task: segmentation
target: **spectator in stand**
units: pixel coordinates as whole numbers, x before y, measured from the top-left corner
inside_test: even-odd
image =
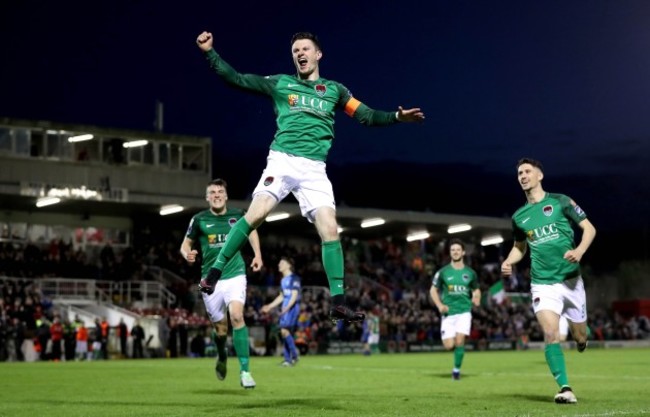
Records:
[[[188,355],[188,324],[186,318],[181,318],[178,323],[178,327],[179,349],[179,356],[184,357]]]
[[[75,320],[76,330],[76,341],[75,352],[77,361],[82,361],[87,359],[88,352],[88,348],[89,334],[84,322],[80,320]]]
[[[143,328],[138,320],[136,320],[131,330],[131,336],[133,339],[133,358],[137,359],[138,358],[144,358],[143,346],[143,342],[145,338],[145,333]]]
[[[127,350],[127,346],[128,330],[123,318],[120,319],[117,329],[117,334],[119,338],[120,344],[120,351],[123,359],[129,357]]]
[[[178,319],[175,317],[168,317],[168,323],[170,331],[169,332],[168,343],[167,347],[168,357],[174,358],[178,357]]]
[[[76,336],[76,328],[74,324],[70,322],[67,316],[65,316],[62,323],[63,329],[64,357],[66,361],[74,360],[75,356]]]
[[[101,353],[101,357],[105,360],[109,359],[108,348],[108,343],[110,330],[110,326],[107,321],[107,317],[102,317],[102,321],[99,324],[99,337]]]
[[[58,316],[55,316],[52,323],[50,327],[51,351],[51,359],[55,361],[60,361],[62,356],[63,327]]]
[[[190,357],[196,358],[205,356],[205,340],[204,335],[206,331],[204,327],[200,327],[198,331],[190,341]]]
[[[51,338],[50,325],[44,317],[37,323],[38,327],[36,331],[36,342],[38,342],[37,348],[39,353],[39,357],[41,361],[46,361],[50,358],[47,351],[48,347],[48,344]]]
[[[9,352],[15,356],[15,352],[14,339],[9,340],[10,328],[10,324],[7,319],[9,318],[4,315],[3,301],[0,297],[0,361],[5,361],[9,359]]]

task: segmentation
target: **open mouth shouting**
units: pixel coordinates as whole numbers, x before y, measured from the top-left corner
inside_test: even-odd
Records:
[[[309,62],[307,58],[305,57],[299,57],[297,61],[299,70],[302,72],[306,71],[308,68]]]

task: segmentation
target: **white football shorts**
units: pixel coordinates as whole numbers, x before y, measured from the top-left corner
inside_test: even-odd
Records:
[[[330,207],[335,209],[335,203],[332,185],[327,176],[325,162],[307,159],[303,157],[290,155],[285,153],[271,150],[267,158],[267,164],[257,185],[253,192],[253,196],[262,193],[266,193],[276,198],[278,203],[287,197],[289,193],[293,193],[299,203],[302,215],[312,222],[314,221],[315,210],[321,207]]]
[[[240,275],[235,277],[218,281],[214,292],[210,295],[204,293],[202,294],[205,307],[210,318],[211,322],[215,323],[223,320],[226,316],[228,305],[233,301],[238,301],[245,305],[247,281],[245,275]]]
[[[534,313],[536,313],[542,310],[550,310],[561,316],[565,316],[569,320],[574,323],[584,323],[587,319],[586,295],[582,278],[580,276],[558,283],[548,285],[540,284],[532,284],[531,289]]]
[[[441,323],[441,339],[443,340],[453,338],[455,337],[457,333],[463,334],[467,336],[470,334],[472,317],[470,312],[465,312],[467,313],[456,314],[448,316],[443,316]]]

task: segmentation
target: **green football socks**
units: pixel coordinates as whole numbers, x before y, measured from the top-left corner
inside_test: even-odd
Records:
[[[463,346],[456,346],[454,349],[454,368],[458,370],[460,370],[464,356],[465,352],[465,347]]]
[[[231,229],[227,237],[224,245],[219,254],[217,259],[212,267],[222,271],[224,267],[232,257],[239,252],[246,242],[252,230],[251,226],[247,222],[244,218],[240,218]]]
[[[233,344],[240,363],[240,371],[249,372],[249,335],[247,327],[243,326],[242,328],[237,329],[233,329]]]
[[[556,382],[560,387],[569,386],[565,363],[564,355],[559,342],[545,345],[545,357],[550,370]]]
[[[322,258],[323,264],[329,283],[331,296],[341,295],[344,294],[344,270],[343,253],[340,241],[336,240],[337,241],[322,242]]]

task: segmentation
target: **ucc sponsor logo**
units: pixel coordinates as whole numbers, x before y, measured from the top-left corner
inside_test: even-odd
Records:
[[[291,107],[297,107],[302,109],[306,109],[321,112],[325,112],[329,111],[328,102],[315,97],[311,97],[303,96],[295,94],[289,94],[288,97],[288,102]]]
[[[559,233],[557,227],[555,223],[550,224],[546,225],[527,231],[527,237],[531,244],[538,244],[543,243],[550,240],[553,240],[559,237]]]

